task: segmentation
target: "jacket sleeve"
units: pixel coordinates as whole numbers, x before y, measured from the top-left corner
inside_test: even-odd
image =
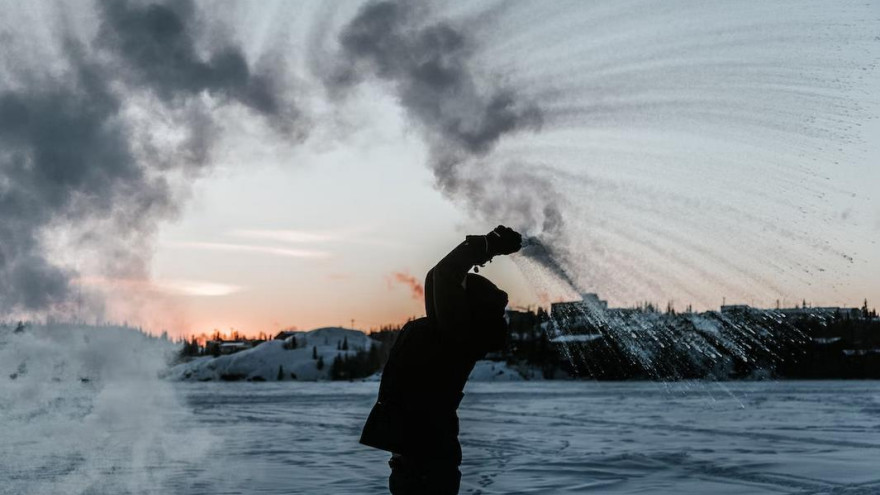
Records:
[[[455,248],[428,272],[426,279],[426,312],[429,318],[433,320],[440,332],[442,340],[450,339],[457,340],[465,338],[469,324],[469,311],[467,302],[465,282],[467,274],[472,267],[483,264],[491,259],[485,236],[467,236],[466,240]]]

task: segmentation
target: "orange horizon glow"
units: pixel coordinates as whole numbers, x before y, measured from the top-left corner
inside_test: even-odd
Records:
[[[251,340],[260,338],[264,336],[271,339],[281,331],[292,331],[304,333],[315,329],[327,327],[338,327],[356,330],[369,334],[383,327],[402,325],[410,320],[424,316],[425,315],[411,315],[390,317],[387,322],[365,326],[358,325],[356,318],[353,328],[349,321],[342,324],[325,324],[311,325],[306,328],[302,328],[297,325],[282,325],[275,327],[267,327],[262,330],[254,330],[250,331],[241,329],[228,325],[223,326],[217,325],[193,325],[194,328],[175,335],[176,338],[184,338],[188,340],[194,338],[202,344],[207,340],[212,340],[216,334],[223,340],[232,340],[236,337]],[[156,331],[146,331],[152,335],[157,335]],[[209,327],[211,330],[202,330]],[[159,330],[158,334],[163,333]]]
[[[311,323],[307,325],[285,324],[261,324],[255,321],[252,325],[243,324],[245,320],[239,320],[237,324],[222,324],[218,321],[192,322],[185,330],[178,332],[167,331],[174,338],[196,339],[202,344],[217,334],[224,340],[233,340],[234,336],[245,339],[257,339],[264,337],[271,339],[280,331],[306,332],[323,327],[340,327],[361,331],[367,334],[386,326],[404,325],[407,321],[424,316],[424,310],[420,313],[412,312],[387,312],[381,321],[360,321],[355,318],[352,326],[352,319],[328,322],[326,317],[308,318],[301,319]],[[571,300],[566,298],[555,298],[543,301],[539,304],[522,304],[512,303],[509,308],[519,310],[536,310],[541,307],[549,311],[549,305],[558,302],[565,302]],[[809,307],[861,307],[862,303],[853,305],[825,304],[807,301]],[[697,312],[717,310],[718,308],[694,308],[692,309]],[[164,330],[144,330],[151,335],[160,335]],[[768,309],[775,308],[775,305],[757,305],[753,307]],[[674,306],[681,312],[689,305]],[[784,308],[793,307],[797,304],[784,304]],[[875,305],[869,301],[869,308],[874,309]],[[666,305],[656,305],[662,310]],[[737,302],[727,301],[728,304],[737,304]],[[798,306],[803,301],[797,301]]]
[[[360,273],[336,259],[343,266],[326,266],[318,264],[286,264],[273,258],[249,260],[242,265],[249,275],[260,261],[267,274],[264,279],[248,280],[235,276],[201,278],[185,273],[180,277],[157,276],[152,279],[113,279],[83,276],[76,280],[78,286],[91,291],[103,301],[99,318],[76,315],[76,320],[130,322],[152,335],[167,334],[175,339],[196,339],[202,343],[218,333],[225,341],[236,336],[249,339],[270,338],[283,330],[307,331],[324,327],[350,328],[368,333],[384,326],[399,325],[425,314],[423,279],[412,274],[426,272],[436,254],[405,263],[393,260],[391,269],[375,268],[370,258],[357,261],[365,271]],[[536,286],[511,266],[505,267],[500,264],[487,268],[488,276],[510,293],[510,308],[549,308],[552,303],[576,300],[578,295],[563,286]],[[821,292],[807,295],[806,302],[812,306],[862,307],[864,297],[852,297],[865,289],[853,286],[845,294],[829,297]],[[690,305],[695,312],[718,309],[724,302],[723,293],[718,292]],[[599,297],[608,300],[611,307],[628,307],[648,301],[660,309],[668,304],[654,300],[624,301],[599,291]],[[776,300],[726,298],[728,304],[744,303],[757,308],[776,308]],[[802,304],[803,298],[785,298],[780,300],[782,308]],[[678,310],[687,309],[689,301],[675,298],[668,301]],[[867,290],[870,307],[873,291]],[[334,275],[343,272],[350,275],[342,277]]]

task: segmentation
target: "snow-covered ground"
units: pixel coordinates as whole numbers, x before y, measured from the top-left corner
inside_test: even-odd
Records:
[[[377,394],[377,382],[177,382],[158,378],[171,344],[124,329],[37,326],[20,333],[0,331],[0,494],[345,494],[385,494],[388,455],[357,444],[360,428]],[[879,494],[880,486],[880,381],[684,383],[602,383],[575,381],[515,381],[519,374],[498,363],[480,362],[473,377],[494,380],[470,382],[460,409],[464,455],[462,493],[741,494]],[[299,349],[324,346],[331,357],[337,352],[332,339],[337,330],[312,333]],[[260,351],[224,357],[230,370],[242,359],[259,363]],[[295,352],[271,345],[262,354]],[[367,344],[349,337],[349,348]]]
[[[522,381],[526,379],[531,380],[540,380],[542,377],[539,370],[525,367],[514,368],[503,362],[499,362],[484,360],[477,362],[469,377],[469,381],[479,382],[490,381]]]
[[[462,493],[469,494],[645,493],[650,494],[880,494],[880,382],[776,382],[669,384],[542,381],[532,382],[470,384],[460,410],[464,456]],[[0,436],[0,493],[145,493],[386,494],[387,454],[357,444],[360,427],[376,395],[376,382],[184,383],[172,384],[184,398],[185,410],[175,412],[176,420],[151,426],[163,427],[163,435],[143,444],[146,463],[114,468],[113,459],[106,459],[106,469],[90,471],[90,477],[75,476],[85,462],[103,459],[100,449],[124,449],[128,430],[147,436],[143,425],[108,425],[91,444],[85,434],[80,445],[52,441],[53,423],[66,416],[65,427],[75,426],[77,416],[88,415],[85,383],[80,401],[68,400],[51,405],[44,414],[12,419]],[[192,439],[208,439],[191,458],[171,453],[192,451]],[[46,436],[13,435],[7,429],[23,426]],[[73,478],[79,485],[64,484]]]
[[[478,383],[470,385],[461,409],[464,454],[462,493],[506,494],[511,493],[630,493],[723,494],[817,493],[880,494],[880,382],[807,382],[661,385],[650,383],[524,382],[520,383]],[[199,418],[222,438],[222,447],[206,458],[206,464],[228,467],[225,473],[207,469],[192,478],[219,492],[374,494],[385,493],[387,454],[357,445],[360,426],[375,396],[375,383],[331,383],[327,384],[213,384],[184,386]],[[191,485],[180,489],[186,493],[202,493]]]

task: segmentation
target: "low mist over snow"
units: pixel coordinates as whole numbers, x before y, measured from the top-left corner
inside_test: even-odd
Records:
[[[152,466],[174,464],[185,470],[210,448],[214,437],[205,430],[195,426],[181,431],[179,425],[193,414],[171,384],[159,378],[168,358],[177,349],[169,341],[148,336],[133,328],[113,326],[101,327],[68,324],[20,325],[0,325],[0,423],[0,479],[27,479],[26,488],[0,481],[0,493],[159,493],[145,487],[162,486],[175,472],[154,470]]]

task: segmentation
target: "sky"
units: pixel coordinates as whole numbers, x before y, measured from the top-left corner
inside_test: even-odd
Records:
[[[267,163],[253,173],[243,173],[235,165],[221,168],[210,178],[199,183],[180,221],[162,230],[154,263],[154,277],[212,282],[235,287],[229,294],[214,297],[193,295],[183,304],[203,328],[274,329],[291,324],[303,330],[327,325],[354,326],[364,330],[424,315],[424,299],[414,296],[410,286],[397,280],[396,274],[409,274],[421,285],[428,270],[463,239],[465,234],[485,234],[495,226],[475,220],[437,192],[428,169],[419,165],[425,154],[418,137],[407,131],[404,120],[394,110],[394,101],[379,101],[390,116],[379,125],[366,127],[353,142],[289,159],[293,162],[308,164],[300,168],[289,163]],[[511,299],[517,305],[537,304],[515,266],[498,258],[484,273],[491,273],[500,285],[519,290]],[[307,251],[303,256],[268,251],[275,248]]]
[[[232,286],[236,289],[225,295],[181,295],[177,300],[189,324],[201,329],[277,329],[291,324],[302,330],[330,325],[353,326],[365,330],[424,314],[424,300],[414,297],[406,285],[388,280],[393,273],[408,273],[423,283],[426,271],[469,233],[484,233],[494,226],[468,218],[468,213],[442,197],[433,186],[431,174],[426,168],[411,166],[424,158],[418,138],[408,133],[402,119],[379,130],[354,147],[309,156],[306,169],[269,164],[255,174],[236,172],[232,166],[199,183],[181,220],[163,229],[154,263],[156,278],[196,280]],[[813,304],[859,306],[863,297],[880,301],[880,250],[870,251],[880,229],[864,236],[865,246],[858,261],[865,272],[850,274],[844,290],[836,292],[821,289]],[[510,293],[513,306],[547,305],[538,292],[511,261],[499,258],[482,271]],[[279,247],[319,252],[322,257],[300,257],[257,251],[246,252],[187,245],[200,242],[272,248]],[[870,198],[876,210],[875,223],[880,221],[880,198],[871,192],[871,184],[880,184],[880,167],[864,166],[863,171],[873,175],[860,194]],[[733,299],[729,303],[744,302],[771,307],[774,300],[742,301]],[[875,121],[866,131],[880,135],[880,126]],[[297,233],[290,242],[281,241],[283,233]],[[253,235],[259,231],[279,233],[279,237]],[[795,292],[789,300],[791,305],[802,303]],[[556,295],[560,301],[570,295],[563,291]],[[619,300],[616,304],[625,305],[639,302]],[[880,145],[871,154],[880,159]],[[598,287],[594,289],[603,297],[610,297]],[[679,307],[689,302],[679,299]]]
[[[0,137],[0,309],[10,317],[48,317],[127,322],[176,335],[237,331],[249,333],[343,325],[365,330],[425,314],[418,286],[432,266],[468,234],[483,234],[502,222],[542,240],[549,257],[517,256],[496,260],[481,271],[510,293],[512,307],[532,307],[594,291],[617,307],[649,301],[711,310],[726,303],[859,306],[864,298],[880,302],[880,176],[878,43],[879,3],[800,1],[770,5],[672,2],[436,3],[135,2],[81,3],[4,3]]]

